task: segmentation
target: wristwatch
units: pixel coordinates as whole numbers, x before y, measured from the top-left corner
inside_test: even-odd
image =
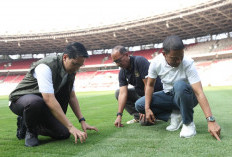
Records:
[[[215,122],[215,118],[212,116],[210,116],[206,118],[207,122]]]
[[[79,119],[79,123],[81,123],[81,121],[86,121],[84,117],[83,117]]]
[[[120,116],[118,115],[122,116],[123,114],[119,112],[118,112],[116,116]]]

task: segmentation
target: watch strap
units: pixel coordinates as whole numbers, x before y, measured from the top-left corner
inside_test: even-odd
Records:
[[[119,112],[118,112],[116,116],[120,116],[118,115],[122,116],[123,114]]]
[[[82,121],[86,121],[84,117],[83,117],[79,119],[80,124],[81,122]]]
[[[207,122],[214,122],[215,120],[216,119],[212,116],[210,116],[206,118]]]

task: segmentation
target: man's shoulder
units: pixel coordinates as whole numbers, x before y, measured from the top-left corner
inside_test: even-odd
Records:
[[[154,63],[159,64],[165,61],[165,59],[163,55],[164,54],[159,54],[159,55],[154,58],[153,58],[151,62]]]
[[[195,62],[194,61],[192,58],[185,56],[184,57],[182,62],[184,66],[185,67],[191,65]]]
[[[125,71],[125,69],[121,68],[120,67],[119,75],[122,75]]]
[[[149,62],[145,57],[141,56],[133,56],[134,60],[135,63],[138,64],[149,63]]]
[[[60,55],[53,55],[43,58],[49,62],[53,62],[51,61],[58,60],[60,57]]]
[[[142,56],[131,56],[135,59],[138,60],[148,60],[144,57]]]
[[[51,55],[46,57],[42,59],[40,59],[40,60],[35,63],[37,63],[41,64],[42,63],[52,63],[56,60],[57,60],[59,56],[53,55]]]
[[[119,72],[118,78],[119,80],[119,82],[124,82],[127,76],[126,77],[126,73],[125,69],[121,68]]]

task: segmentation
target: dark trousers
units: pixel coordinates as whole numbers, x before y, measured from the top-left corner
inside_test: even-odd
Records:
[[[128,113],[133,116],[134,116],[134,119],[139,120],[139,113],[135,108],[135,103],[140,97],[136,92],[134,88],[129,88],[128,90],[128,94],[125,108]],[[115,96],[118,101],[119,92],[119,88],[117,91],[116,89]]]
[[[70,134],[67,128],[62,124],[54,117],[49,109],[45,103],[42,97],[33,94],[29,94],[27,95],[21,96],[16,102],[12,102],[10,106],[10,108],[15,114],[19,116],[23,116],[24,121],[26,126],[29,131],[31,130],[35,131],[40,135],[49,136],[56,139],[64,139],[69,138]]]

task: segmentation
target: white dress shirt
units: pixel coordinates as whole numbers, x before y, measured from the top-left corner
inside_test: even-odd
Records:
[[[185,57],[185,55],[181,63],[178,67],[172,67],[167,63],[163,54],[159,54],[161,55],[156,56],[151,62],[148,73],[148,77],[153,78],[157,78],[157,76],[159,76],[163,84],[163,88],[165,93],[170,92],[173,88],[174,81],[175,82],[179,80],[183,80],[187,83],[192,84],[199,82],[200,82],[200,78],[196,69],[193,59]]]

